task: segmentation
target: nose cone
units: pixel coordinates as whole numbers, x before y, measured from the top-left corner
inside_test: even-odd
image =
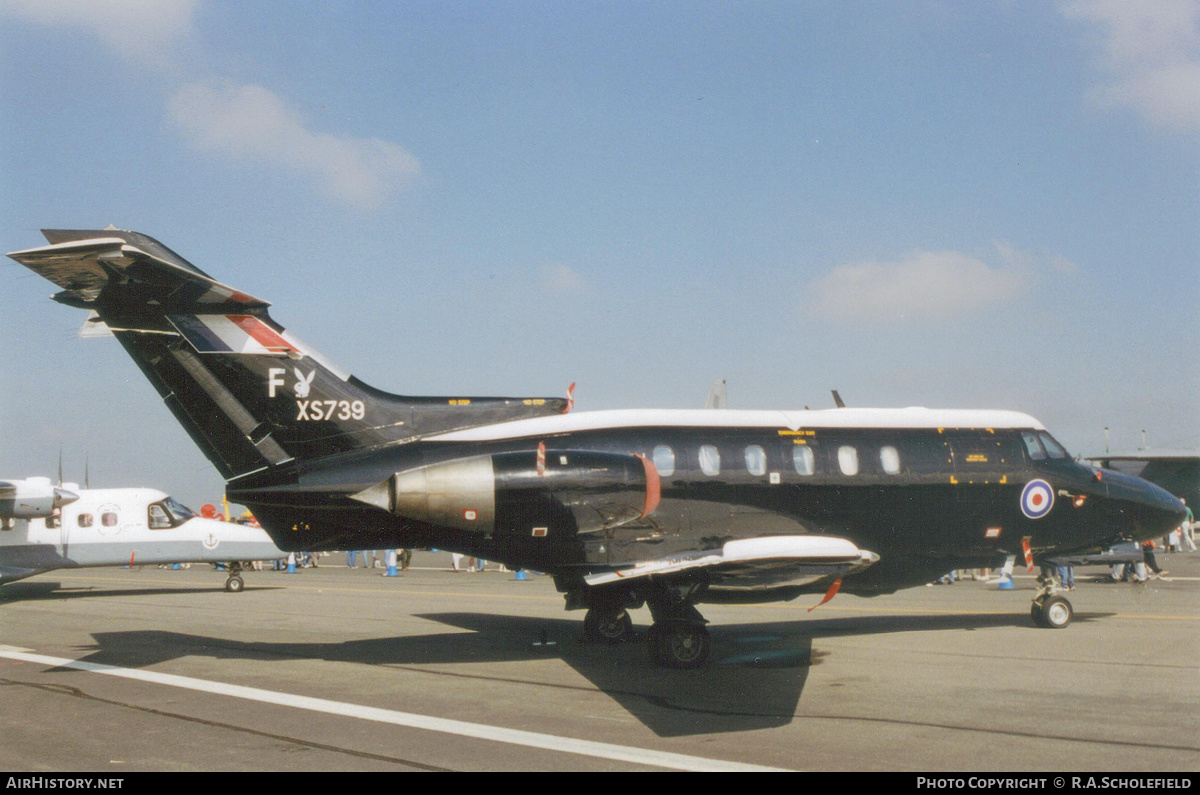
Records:
[[[1103,477],[1109,496],[1120,504],[1131,524],[1131,534],[1137,541],[1166,535],[1180,526],[1186,517],[1187,511],[1183,502],[1166,490],[1148,481],[1108,470],[1103,470]]]

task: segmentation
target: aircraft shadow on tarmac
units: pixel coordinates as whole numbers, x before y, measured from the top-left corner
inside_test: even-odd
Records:
[[[223,581],[215,581],[212,586],[113,589],[103,586],[64,586],[59,581],[21,581],[8,584],[0,588],[0,604],[7,602],[112,597],[179,594],[210,593],[224,591]],[[274,586],[253,586],[254,590],[274,589]]]
[[[754,730],[788,725],[793,719],[811,667],[832,662],[829,652],[814,650],[814,641],[829,637],[910,632],[989,629],[1017,626],[1034,631],[1026,614],[899,615],[858,617],[740,625],[722,625],[712,629],[713,660],[704,670],[680,671],[651,666],[646,644],[637,640],[613,646],[583,643],[580,621],[458,612],[417,616],[466,631],[326,643],[250,642],[153,630],[96,634],[87,662],[139,668],[186,656],[205,656],[221,659],[289,660],[322,659],[333,662],[388,666],[436,666],[463,663],[503,663],[552,658],[562,659],[661,737],[671,737]],[[450,676],[496,678],[543,687],[573,687],[514,676],[509,669],[493,675],[476,667],[469,672],[443,671]],[[1076,614],[1076,621],[1094,620],[1107,614]]]

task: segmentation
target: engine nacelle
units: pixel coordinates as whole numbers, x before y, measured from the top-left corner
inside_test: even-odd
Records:
[[[655,510],[660,500],[660,479],[652,462],[640,456],[591,451],[566,450],[509,452],[456,459],[402,471],[351,497],[413,520],[486,534],[550,535],[599,532],[643,518]]]
[[[20,480],[10,480],[0,481],[0,520],[41,518],[51,516],[55,510],[78,499],[78,495],[65,489],[53,486],[49,478],[36,477]]]

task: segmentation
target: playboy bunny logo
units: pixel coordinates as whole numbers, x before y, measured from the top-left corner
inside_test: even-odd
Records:
[[[295,394],[297,398],[304,398],[308,397],[310,391],[311,385],[316,373],[315,369],[311,371],[306,378],[298,368],[293,368],[294,373],[297,380],[294,389]]]

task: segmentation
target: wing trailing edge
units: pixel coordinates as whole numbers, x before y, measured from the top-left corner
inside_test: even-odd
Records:
[[[753,590],[807,585],[829,577],[838,577],[860,571],[880,559],[875,553],[861,549],[847,539],[825,536],[769,536],[729,541],[719,549],[702,550],[636,563],[630,567],[588,575],[584,581],[590,586],[597,586],[644,577],[674,575],[689,571],[703,570],[713,583],[725,588]]]

